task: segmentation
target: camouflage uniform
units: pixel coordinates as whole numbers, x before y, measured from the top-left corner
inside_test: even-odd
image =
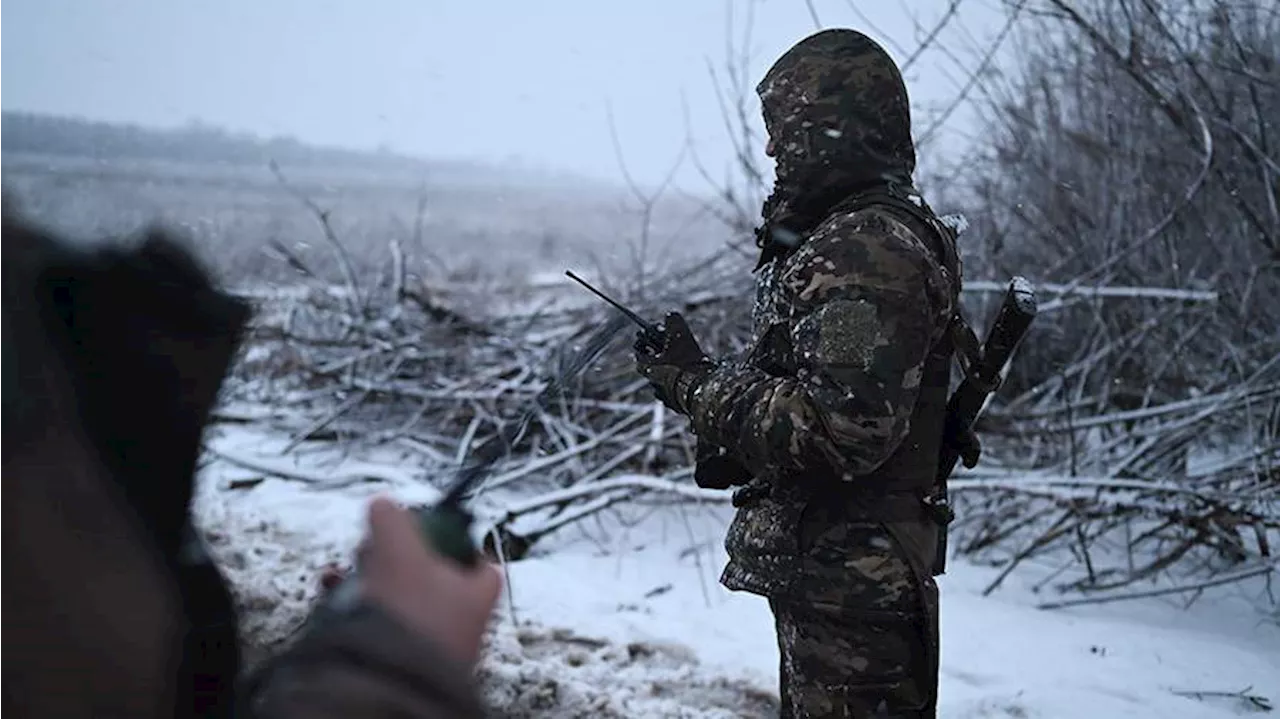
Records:
[[[894,62],[873,41],[854,31],[829,29],[799,43],[780,58],[758,87],[777,163],[776,189],[765,204],[753,345],[742,362],[694,365],[669,384],[703,446],[714,446],[752,478],[733,498],[739,510],[725,540],[730,559],[721,579],[726,587],[767,596],[776,617],[784,717],[933,716],[936,699],[938,639],[937,589],[930,570],[939,530],[925,500],[935,481],[952,354],[948,328],[956,309],[960,274],[953,233],[940,223],[910,184],[915,162],[906,90]]]

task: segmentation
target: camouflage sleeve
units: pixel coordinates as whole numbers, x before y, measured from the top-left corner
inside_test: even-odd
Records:
[[[848,480],[875,471],[896,449],[908,431],[927,355],[945,328],[951,309],[944,273],[925,244],[902,224],[880,212],[868,209],[825,224],[780,267],[779,287],[784,305],[795,309],[793,316],[778,319],[790,336],[792,376],[777,377],[743,364],[723,365],[701,381],[693,394],[689,413],[694,431],[703,439],[725,448],[753,471],[824,469]]]
[[[372,604],[362,604],[357,610],[299,639],[246,676],[239,690],[241,705],[234,714],[251,719],[338,719],[346,716],[367,719],[466,719],[486,716],[470,667],[464,666],[445,653],[434,641],[406,628],[399,620]]]

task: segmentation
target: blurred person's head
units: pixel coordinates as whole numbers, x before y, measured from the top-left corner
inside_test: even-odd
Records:
[[[225,703],[239,662],[231,597],[213,565],[183,559],[193,537],[187,524],[193,474],[202,429],[247,316],[247,307],[216,290],[186,252],[157,232],[135,248],[73,246],[20,221],[6,201],[3,220],[3,518],[4,708],[18,716],[189,716]]]

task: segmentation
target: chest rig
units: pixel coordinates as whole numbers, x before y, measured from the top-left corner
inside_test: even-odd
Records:
[[[919,394],[912,413],[909,433],[898,448],[871,476],[858,478],[855,501],[850,503],[850,516],[861,511],[870,516],[930,517],[943,530],[953,516],[937,477],[945,429],[952,358],[958,359],[966,372],[979,355],[979,342],[960,312],[959,302],[962,268],[956,245],[957,232],[939,219],[917,193],[891,185],[852,195],[833,206],[825,216],[849,213],[873,207],[892,216],[924,240],[942,269],[951,315],[925,361]],[[795,376],[796,369],[790,335],[789,304],[780,291],[779,280],[789,250],[765,249],[774,261],[761,262],[753,318],[754,343],[746,362],[774,376]],[[743,502],[765,487],[758,485],[744,489]]]

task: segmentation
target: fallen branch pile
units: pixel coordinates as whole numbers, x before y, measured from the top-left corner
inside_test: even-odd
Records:
[[[1268,575],[1277,568],[1276,546],[1280,531],[1280,358],[1275,358],[1245,382],[1210,394],[1118,411],[1089,411],[1106,402],[1040,403],[1032,409],[1014,399],[987,417],[985,439],[1003,449],[1007,466],[1035,467],[1034,471],[980,468],[954,479],[959,511],[957,550],[1003,569],[985,590],[994,591],[1016,567],[1037,560],[1049,570],[1037,586],[1086,595],[1074,599],[1046,600],[1044,608],[1172,593],[1194,596],[1207,587]]]
[[[453,471],[543,395],[522,436],[484,484],[480,501],[489,505],[507,558],[519,558],[542,536],[644,492],[725,502],[729,497],[696,489],[689,480],[694,449],[683,418],[665,411],[634,371],[629,358],[633,328],[621,315],[570,284],[532,308],[513,307],[511,295],[495,295],[465,311],[401,280],[373,289],[356,301],[357,288],[317,285],[285,291],[247,293],[259,306],[252,337],[230,385],[231,400],[273,406],[272,421],[293,435],[282,455],[314,442],[340,441],[371,447],[392,445],[418,456],[416,477],[439,485],[448,482]],[[636,310],[658,319],[657,307],[679,307],[688,314],[711,347],[736,352],[746,334],[723,296],[707,292],[730,267],[726,257],[716,257],[683,278],[664,296],[680,296],[685,301],[639,303]],[[387,481],[378,476],[311,477],[292,469],[272,470],[269,458],[222,457],[254,470],[328,489],[361,481]],[[598,360],[574,377],[563,377],[567,366],[594,344],[605,347]],[[567,380],[561,390],[546,397],[549,383]],[[235,409],[223,408],[221,417],[232,418]]]

